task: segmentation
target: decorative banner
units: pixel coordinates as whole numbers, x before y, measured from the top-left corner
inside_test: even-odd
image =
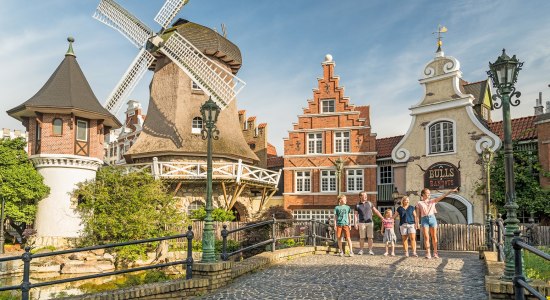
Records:
[[[452,164],[447,162],[438,162],[431,165],[428,169],[424,171],[424,179],[425,183],[424,186],[430,189],[452,189],[460,186],[460,172],[458,168]]]

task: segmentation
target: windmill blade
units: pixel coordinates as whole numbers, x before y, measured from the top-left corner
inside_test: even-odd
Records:
[[[182,8],[183,6],[187,4],[189,0],[166,0],[164,4],[155,17],[154,20],[159,24],[165,29],[169,26],[173,19]]]
[[[160,49],[160,51],[172,60],[177,65],[206,93],[223,109],[232,101],[245,85],[246,83],[218,64],[211,60],[176,31],[173,32]]]
[[[145,72],[155,59],[154,56],[143,48],[142,48],[113,91],[112,91],[104,105],[106,109],[110,111],[113,115],[117,115],[123,101],[134,88],[137,83],[143,76]]]
[[[139,48],[143,47],[149,38],[153,35],[153,31],[138,19],[122,7],[112,0],[101,0],[93,16],[94,18],[107,25],[117,30],[121,33],[135,45]]]

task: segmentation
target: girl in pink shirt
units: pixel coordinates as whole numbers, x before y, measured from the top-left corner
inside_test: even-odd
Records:
[[[392,251],[391,256],[395,256],[395,248],[396,236],[394,232],[394,220],[392,216],[392,211],[391,209],[387,209],[384,213],[384,218],[382,219],[382,223],[381,234],[383,230],[384,237],[383,235],[383,242],[385,243],[386,251],[384,255],[387,256],[388,254],[388,249],[390,242],[391,244],[391,249]]]
[[[417,215],[419,215],[421,219],[422,232],[424,236],[424,245],[426,250],[426,254],[425,258],[429,259],[431,258],[430,251],[430,236],[431,236],[433,247],[433,258],[439,258],[437,248],[437,221],[435,215],[437,212],[435,205],[440,201],[447,197],[450,194],[458,191],[458,188],[449,191],[437,198],[431,199],[430,197],[431,193],[429,189],[425,188],[421,192],[421,201],[416,205],[417,211],[418,209]]]

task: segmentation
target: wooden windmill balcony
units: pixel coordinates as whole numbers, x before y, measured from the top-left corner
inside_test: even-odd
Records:
[[[227,203],[227,208],[231,209],[239,196],[246,187],[259,189],[263,190],[260,207],[264,205],[278,189],[277,187],[281,174],[281,170],[275,171],[245,164],[240,160],[236,163],[225,162],[223,163],[213,163],[212,168],[212,181],[221,183]],[[186,182],[206,182],[207,176],[207,166],[206,162],[168,162],[160,161],[155,157],[152,162],[148,163],[127,164],[119,166],[130,172],[147,172],[153,175],[157,179],[178,182],[178,186]],[[226,183],[233,184],[237,186],[232,196],[230,202],[226,190]]]

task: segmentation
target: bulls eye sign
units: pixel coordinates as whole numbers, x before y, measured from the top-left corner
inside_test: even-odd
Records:
[[[447,162],[439,162],[433,164],[424,172],[424,176],[425,186],[430,189],[452,189],[460,186],[460,172],[458,168],[452,164]]]

